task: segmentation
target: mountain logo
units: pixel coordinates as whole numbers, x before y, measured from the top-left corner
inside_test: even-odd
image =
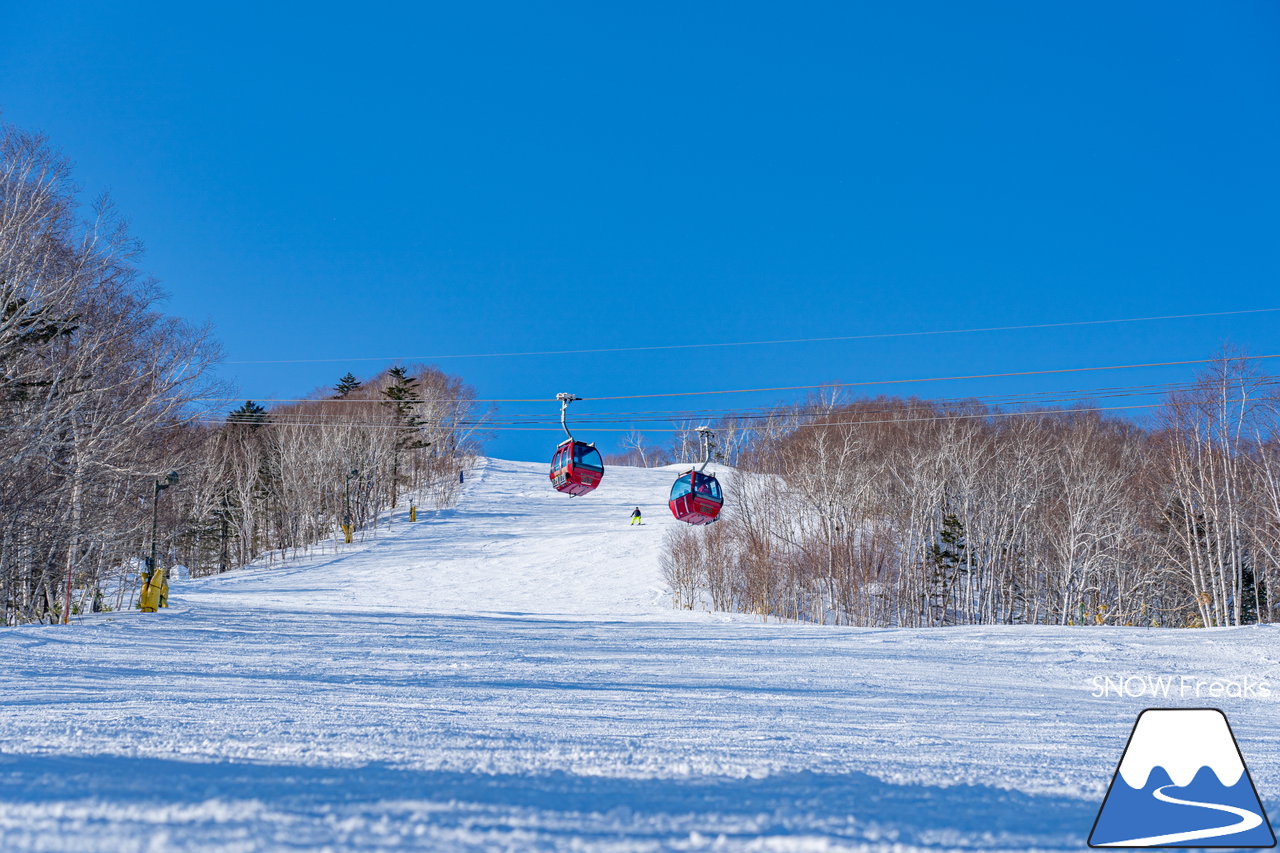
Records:
[[[1146,709],[1139,715],[1092,829],[1088,843],[1093,848],[1190,847],[1271,848],[1277,842],[1225,715],[1218,709]]]

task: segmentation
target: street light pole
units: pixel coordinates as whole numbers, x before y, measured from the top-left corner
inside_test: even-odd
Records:
[[[157,540],[158,518],[158,501],[162,491],[178,482],[179,476],[176,471],[170,471],[164,481],[158,481],[154,482],[153,507],[153,521],[151,533],[151,544],[150,555],[143,582],[144,591],[151,585],[157,569]]]

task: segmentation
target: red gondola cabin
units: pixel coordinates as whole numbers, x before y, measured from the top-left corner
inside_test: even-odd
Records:
[[[688,471],[677,478],[671,490],[669,504],[674,517],[678,520],[697,525],[712,523],[716,520],[723,505],[723,497],[720,485],[714,476],[693,471]]]
[[[583,442],[567,439],[558,446],[551,462],[549,479],[556,490],[574,496],[586,494],[598,486],[602,479],[604,470],[602,458],[594,446]]]

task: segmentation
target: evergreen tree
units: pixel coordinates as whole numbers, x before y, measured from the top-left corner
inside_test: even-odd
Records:
[[[1253,561],[1249,560],[1243,565],[1241,587],[1241,624],[1255,624],[1261,621],[1260,617],[1265,616],[1269,608],[1269,600],[1267,584],[1257,578],[1255,574]]]
[[[248,559],[252,559],[267,547],[266,540],[271,531],[271,508],[281,500],[277,488],[279,479],[277,475],[278,459],[272,444],[260,429],[271,422],[266,408],[248,399],[244,404],[229,414],[222,432],[223,446],[227,460],[239,471],[235,478],[249,488],[233,494],[230,481],[225,484],[221,507],[213,512],[218,522],[220,550],[225,549],[224,520],[228,526],[248,516],[253,521],[245,545],[248,549]]]
[[[226,423],[233,424],[244,424],[255,427],[268,423],[268,416],[265,408],[255,403],[251,400],[247,400],[241,407],[229,413]]]
[[[948,612],[953,588],[958,578],[968,571],[969,565],[964,525],[954,513],[944,513],[942,527],[939,536],[940,542],[931,545],[929,551],[929,562],[931,569],[930,585],[933,589],[934,624],[947,624]]]
[[[361,383],[351,372],[347,372],[344,376],[341,377],[335,386],[336,396],[332,399],[344,399],[352,392],[361,387]]]
[[[390,382],[381,392],[388,400],[383,404],[392,411],[395,424],[395,440],[393,445],[392,487],[391,504],[394,509],[397,503],[397,490],[399,478],[399,458],[401,453],[427,447],[430,443],[422,439],[421,430],[425,423],[415,412],[414,407],[423,402],[417,393],[418,380],[409,376],[404,368],[397,366],[388,371]]]
[[[408,375],[403,367],[395,367],[388,372],[391,383],[381,392],[388,402],[384,403],[393,413],[397,429],[397,443],[401,450],[427,446],[417,438],[417,434],[425,422],[414,412],[414,407],[423,402],[417,394],[418,381]]]

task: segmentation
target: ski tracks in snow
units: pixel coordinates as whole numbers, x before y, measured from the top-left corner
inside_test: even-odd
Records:
[[[407,523],[402,513],[368,542],[272,568],[254,568],[177,587],[168,612],[104,614],[62,626],[0,631],[0,840],[12,851],[585,850],[1080,850],[1133,719],[1151,700],[1092,698],[1090,677],[1151,670],[1232,675],[1269,655],[1280,633],[1271,627],[1202,632],[1007,627],[909,631],[762,623],[745,616],[671,610],[657,564],[662,534],[673,523],[664,502],[674,472],[611,468],[597,492],[572,500],[551,490],[542,465],[488,459],[468,480],[459,507]],[[1250,737],[1250,766],[1261,788],[1280,777],[1273,705],[1240,701],[1227,709],[1239,735]],[[628,529],[628,515],[638,503],[646,524]]]

